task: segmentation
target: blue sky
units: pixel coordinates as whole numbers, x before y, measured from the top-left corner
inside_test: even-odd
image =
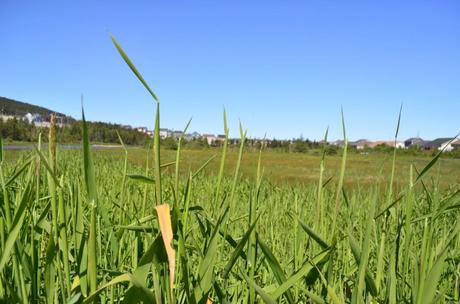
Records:
[[[109,32],[116,37],[161,100],[161,122],[163,127],[181,129],[193,115],[192,129],[201,132],[222,133],[222,107],[227,108],[231,135],[238,136],[238,120],[242,121],[250,136],[285,138],[302,137],[320,139],[328,125],[332,139],[341,137],[340,109],[343,105],[349,138],[389,139],[393,136],[400,104],[404,103],[400,134],[402,138],[419,135],[427,139],[455,135],[460,129],[460,1],[168,1],[42,1],[0,0],[0,95],[44,106],[80,118],[80,94],[85,95],[85,109],[88,119],[153,127],[154,103],[119,56],[109,39]]]

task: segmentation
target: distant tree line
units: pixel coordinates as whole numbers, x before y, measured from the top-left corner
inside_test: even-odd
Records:
[[[268,150],[291,153],[308,153],[312,152],[317,153],[324,148],[327,155],[337,155],[340,149],[338,146],[328,144],[324,145],[322,142],[312,141],[308,139],[300,138],[290,140],[268,139],[247,138],[245,141],[245,149],[251,151],[258,151],[263,145],[263,149]],[[222,147],[224,143],[223,141],[215,141],[209,144],[205,138],[199,138],[195,139],[182,141],[182,147],[189,149],[198,149],[218,147]],[[168,137],[161,141],[162,145],[167,149],[177,150],[178,140],[172,137]],[[240,139],[236,138],[229,138],[228,143],[229,148],[236,148],[240,146]]]
[[[338,146],[327,143],[313,141],[302,138],[288,140],[270,139],[265,140],[250,138],[246,139],[245,144],[245,149],[251,151],[258,151],[264,144],[264,149],[274,151],[290,153],[306,153],[314,155],[320,155],[324,149],[327,155],[338,155],[342,154],[343,149]],[[88,122],[89,137],[91,142],[118,144],[119,142],[117,131],[126,145],[146,146],[152,142],[152,138],[148,135],[133,129],[128,129],[117,124],[106,123],[102,122]],[[0,135],[2,139],[12,141],[37,142],[39,134],[42,133],[42,141],[46,142],[48,130],[46,127],[38,127],[21,119],[14,118],[6,121],[0,120]],[[57,138],[59,143],[78,143],[82,141],[82,126],[81,121],[74,120],[63,127],[57,127]],[[196,138],[189,140],[183,140],[182,147],[186,149],[203,149],[223,146],[223,141],[219,141],[209,144],[205,138]],[[392,153],[394,148],[384,143],[373,148],[367,148],[360,150],[350,146],[347,148],[350,153],[368,154],[377,153]],[[427,156],[434,156],[438,151],[437,149],[426,151],[419,149],[412,148],[408,149],[398,149],[397,154]],[[172,136],[161,140],[161,144],[164,148],[173,150],[177,149],[178,140]],[[454,149],[453,151],[443,153],[443,157],[449,157],[460,158],[460,149]],[[230,148],[237,148],[240,144],[240,139],[231,138],[228,142]]]

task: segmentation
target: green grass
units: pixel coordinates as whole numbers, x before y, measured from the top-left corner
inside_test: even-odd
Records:
[[[304,183],[317,183],[319,178],[321,155],[316,155],[297,153],[289,153],[273,151],[263,151],[264,179],[277,185],[287,184],[296,185]],[[346,187],[367,186],[379,183],[385,186],[391,175],[392,155],[384,153],[376,153],[368,155],[352,154],[347,154],[347,165],[344,183]],[[180,175],[185,177],[189,170],[196,170],[211,157],[215,156],[204,170],[204,175],[217,175],[219,171],[222,149],[214,148],[199,150],[189,150],[181,148]],[[430,172],[427,178],[427,182],[437,182],[442,189],[460,183],[460,159],[450,158],[441,158]],[[395,182],[402,185],[406,184],[409,176],[410,165],[415,165],[419,170],[431,161],[432,157],[402,155],[396,157]],[[259,151],[245,151],[242,160],[241,172],[244,177],[255,177]],[[340,169],[341,156],[326,156],[327,164],[323,178],[324,183],[332,176],[336,178]],[[144,168],[147,158],[147,149],[141,148],[128,148],[128,159],[131,164]],[[95,157],[101,156],[110,158],[116,161],[124,160],[124,149],[94,150]],[[228,176],[233,174],[238,154],[237,150],[229,149],[227,153],[226,169],[224,173]],[[28,152],[8,150],[4,151],[6,161],[13,162]],[[169,163],[175,161],[177,154],[174,150],[162,150],[162,163]],[[171,173],[175,172],[175,166],[165,168],[165,172]],[[81,153],[73,151],[57,151],[61,154]]]
[[[263,151],[262,160],[264,171],[264,180],[279,185],[298,185],[318,182],[320,169],[321,155],[316,155],[297,153],[289,153],[273,151]],[[371,186],[377,183],[383,187],[387,185],[391,176],[392,162],[392,155],[384,153],[366,155],[354,154],[347,154],[347,165],[344,183],[346,188]],[[220,170],[222,149],[215,148],[200,150],[188,150],[182,148],[180,154],[180,174],[183,178],[187,176],[189,171],[196,171],[210,158],[215,156],[203,171],[204,175],[218,175]],[[443,189],[460,183],[460,159],[448,158],[441,158],[432,169],[426,179],[428,183],[434,183]],[[417,157],[405,155],[396,157],[395,182],[403,187],[408,182],[410,166],[413,165],[420,170],[431,161],[432,157]],[[258,151],[245,151],[242,157],[241,172],[243,177],[255,178],[259,153]],[[328,181],[330,177],[335,178],[331,182],[336,180],[339,176],[341,157],[335,155],[326,157],[327,165],[324,171],[323,182]],[[148,151],[143,148],[128,148],[128,159],[131,164],[144,168],[147,158]],[[226,165],[224,173],[227,176],[233,176],[238,155],[238,150],[229,148],[226,154]],[[120,149],[94,150],[95,156],[101,156],[110,158],[117,162],[124,159],[124,150]],[[177,152],[172,150],[161,150],[162,162],[166,164],[176,160]],[[19,157],[22,152],[14,151],[5,151],[7,161],[13,161]],[[164,172],[174,174],[175,166],[164,168]],[[62,151],[61,153],[80,153],[76,152]],[[138,172],[143,172],[141,168]]]
[[[154,98],[156,130],[152,149],[125,149],[121,137],[121,149],[92,151],[89,145],[86,127],[83,123],[83,151],[55,151],[52,143],[45,152],[39,142],[35,150],[22,152],[0,151],[0,180],[2,189],[0,211],[0,301],[11,303],[41,302],[46,303],[204,303],[208,302],[325,303],[459,303],[460,246],[460,208],[459,160],[400,157],[386,154],[334,156],[245,151],[243,145],[238,149],[192,151],[182,149],[171,151],[159,149],[160,109],[158,99],[118,44],[118,50],[131,69]],[[56,137],[50,132],[50,143]]]

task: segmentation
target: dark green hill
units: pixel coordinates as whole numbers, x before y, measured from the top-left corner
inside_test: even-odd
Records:
[[[18,101],[4,97],[0,97],[0,114],[4,115],[23,116],[28,113],[41,115],[42,117],[46,119],[53,113],[65,120],[65,121],[70,122],[74,120],[73,118],[62,113],[56,112],[46,108],[27,103]]]
[[[0,115],[15,116],[6,120],[0,119],[0,137],[4,139],[13,141],[36,142],[40,133],[47,134],[46,126],[38,126],[34,123],[30,123],[26,120],[21,118],[28,113],[35,114],[39,114],[44,121],[49,121],[50,116],[53,112],[59,117],[58,122],[64,124],[64,126],[58,127],[57,134],[60,143],[70,143],[81,142],[82,138],[81,133],[81,121],[73,118],[62,113],[56,112],[46,108],[26,103],[3,97],[0,97]],[[90,140],[94,142],[107,143],[119,143],[117,132],[118,132],[126,144],[133,145],[145,145],[151,138],[146,134],[130,128],[117,124],[102,122],[88,122],[89,134]],[[46,141],[47,137],[43,135],[42,139]]]

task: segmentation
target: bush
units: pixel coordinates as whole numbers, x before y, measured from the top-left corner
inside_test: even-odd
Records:
[[[171,137],[167,137],[161,141],[161,143],[166,149],[171,150],[177,150],[177,140],[175,138]]]

